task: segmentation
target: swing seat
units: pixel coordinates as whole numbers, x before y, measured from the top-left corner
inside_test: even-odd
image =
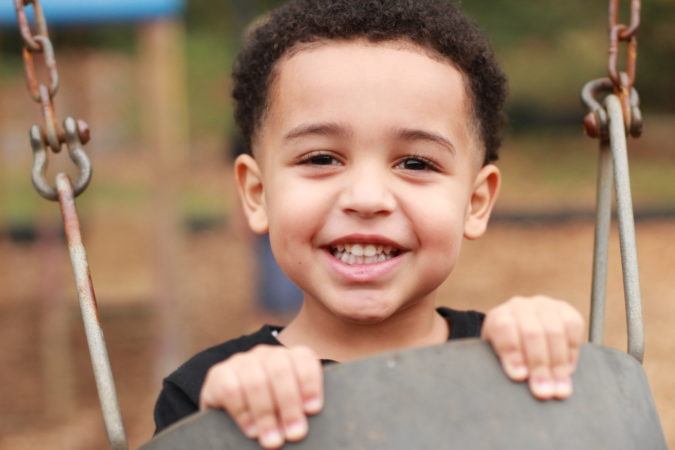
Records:
[[[327,367],[325,371],[325,406],[320,414],[310,418],[310,433],[303,442],[286,444],[283,448],[332,450],[357,449],[417,450],[460,449],[590,449],[633,450],[638,448],[656,450],[667,449],[646,377],[640,364],[630,356],[619,351],[588,344],[582,348],[579,367],[573,377],[575,394],[566,401],[539,401],[532,397],[526,383],[512,383],[503,373],[496,357],[487,343],[472,339],[421,349],[385,354],[355,362]],[[190,416],[159,434],[140,450],[226,449],[259,450],[257,442],[246,438],[224,412],[212,410]]]

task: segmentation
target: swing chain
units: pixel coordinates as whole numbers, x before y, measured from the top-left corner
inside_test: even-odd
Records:
[[[59,90],[60,82],[53,45],[49,35],[46,21],[40,0],[14,0],[19,28],[24,44],[22,52],[27,86],[33,100],[40,105],[45,128],[35,126],[30,129],[30,139],[34,154],[33,183],[40,196],[50,200],[56,200],[55,190],[44,178],[48,158],[46,150],[50,148],[53,153],[59,153],[65,143],[73,162],[81,169],[75,187],[76,195],[84,191],[91,175],[91,166],[82,146],[90,140],[90,132],[86,121],[67,118],[61,126],[56,113],[53,100]],[[37,75],[36,64],[37,55],[41,60],[41,64],[46,70],[48,79],[44,81]],[[34,14],[35,32],[32,31],[26,11],[27,5],[32,5]],[[73,159],[74,154],[78,155],[77,159]],[[75,140],[73,133],[78,136]]]
[[[621,0],[609,0],[609,32],[608,73],[609,77],[591,81],[584,88],[582,92],[582,101],[586,105],[588,112],[584,120],[585,131],[591,138],[598,138],[605,142],[609,137],[607,114],[602,112],[603,108],[599,99],[601,94],[605,96],[613,92],[620,100],[624,117],[626,133],[635,138],[641,135],[643,126],[642,117],[639,107],[639,97],[634,87],[636,77],[637,49],[637,35],[640,25],[641,0],[631,0],[629,25],[620,23],[619,15]],[[625,70],[619,70],[618,66],[620,43],[626,43],[626,62]]]
[[[584,120],[586,132],[589,136],[600,140],[595,233],[591,298],[591,309],[589,335],[591,343],[602,344],[605,312],[608,244],[612,217],[612,189],[616,193],[616,216],[618,224],[627,323],[628,353],[642,363],[644,352],[644,328],[642,318],[642,305],[637,260],[634,219],[629,176],[626,139],[629,135],[635,138],[641,136],[643,123],[638,92],[634,87],[637,55],[637,40],[636,35],[640,25],[640,0],[631,0],[631,13],[629,25],[619,23],[619,12],[620,0],[609,0],[609,50],[608,77],[590,81],[582,88],[581,99],[588,112]],[[627,43],[625,72],[617,69],[619,48],[622,42]]]
[[[53,46],[48,34],[47,26],[40,0],[14,0],[19,28],[24,44],[22,52],[28,89],[33,99],[41,105],[45,128],[35,125],[31,126],[29,133],[33,155],[32,182],[38,193],[46,199],[58,202],[61,208],[64,230],[74,274],[79,301],[96,384],[110,447],[114,450],[127,450],[128,447],[103,334],[99,321],[96,300],[84,246],[82,240],[79,220],[75,206],[75,198],[86,189],[91,179],[92,169],[91,163],[83,147],[90,139],[89,128],[84,121],[67,117],[60,126],[55,112],[53,100],[59,88],[59,78]],[[74,185],[64,172],[56,174],[54,186],[50,185],[45,178],[48,160],[48,150],[58,153],[65,143],[70,158],[80,171]],[[40,55],[48,76],[48,82],[39,81],[36,71],[35,55]],[[35,35],[31,30],[25,7],[32,4],[36,31]]]

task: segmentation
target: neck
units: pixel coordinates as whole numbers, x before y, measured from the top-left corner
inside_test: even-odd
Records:
[[[434,306],[435,300],[431,295],[377,323],[358,323],[336,316],[317,301],[306,297],[299,313],[279,335],[279,339],[286,347],[302,345],[312,348],[321,358],[344,362],[387,351],[426,346],[443,343],[448,339],[449,329],[447,321],[437,313]]]

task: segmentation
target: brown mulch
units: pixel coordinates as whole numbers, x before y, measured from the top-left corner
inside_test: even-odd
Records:
[[[65,251],[58,242],[51,252],[38,243],[19,245],[0,240],[0,363],[4,381],[0,386],[0,448],[105,449],[106,443],[77,305],[73,295]],[[88,227],[88,251],[124,418],[132,449],[139,446],[152,435],[152,407],[160,385],[160,361],[157,350],[162,341],[159,308],[148,299],[153,298],[153,252],[148,240],[149,227],[108,221]],[[587,222],[540,226],[494,225],[484,239],[466,243],[460,263],[449,281],[441,289],[442,303],[455,307],[484,310],[513,295],[543,293],[570,301],[587,315],[592,253],[593,224]],[[193,235],[182,242],[184,275],[180,275],[182,296],[175,307],[180,326],[171,330],[171,335],[185,346],[178,360],[206,346],[256,328],[258,320],[251,302],[250,257],[246,241],[228,227]],[[637,229],[646,333],[646,370],[668,442],[675,448],[675,328],[675,286],[670,278],[675,264],[675,224],[671,222],[640,222]],[[625,349],[625,327],[617,236],[612,235],[608,289],[607,345]]]

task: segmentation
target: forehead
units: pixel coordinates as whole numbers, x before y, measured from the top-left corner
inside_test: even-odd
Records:
[[[279,134],[310,121],[346,124],[350,130],[361,135],[375,137],[380,129],[395,127],[423,127],[445,135],[458,144],[466,146],[473,143],[471,112],[464,76],[452,63],[429,50],[406,41],[390,41],[375,43],[362,40],[348,41],[328,41],[302,45],[285,55],[277,65],[268,96],[268,111],[261,125],[260,135]]]

